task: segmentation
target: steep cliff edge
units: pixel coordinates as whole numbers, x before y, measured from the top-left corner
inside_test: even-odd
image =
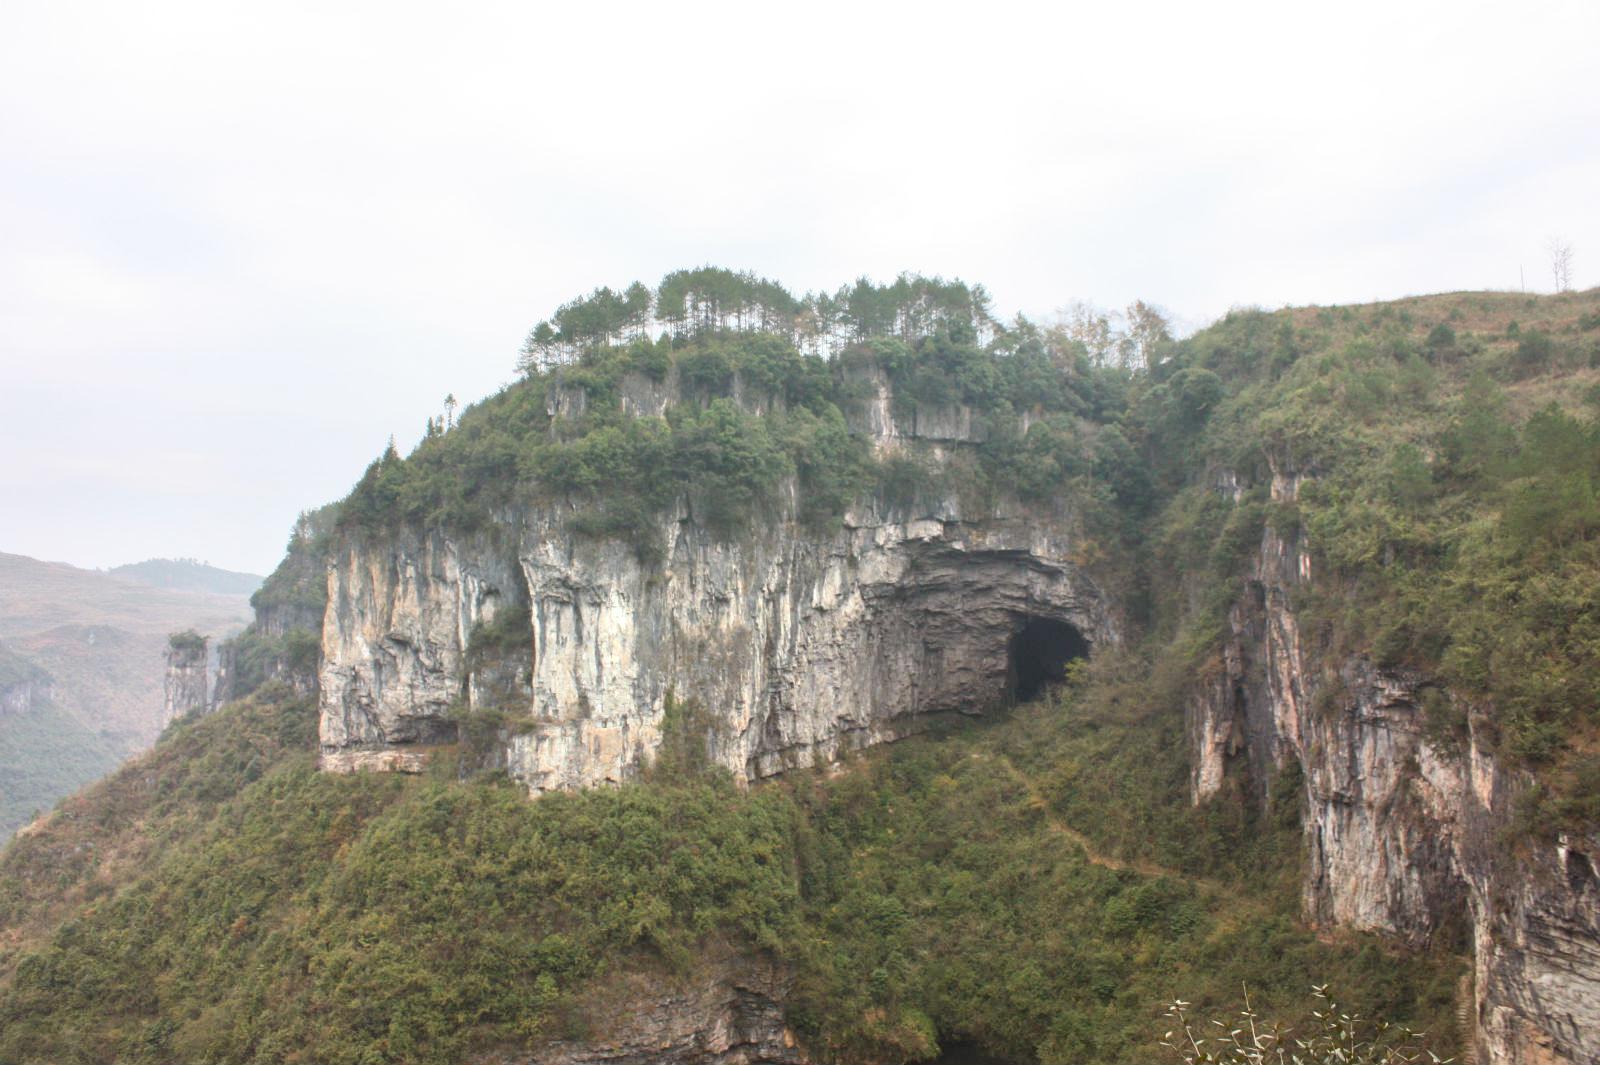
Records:
[[[1090,351],[1065,331],[990,322],[970,289],[913,279],[792,302],[734,299],[751,278],[707,269],[612,320],[616,292],[574,301],[529,339],[527,377],[462,413],[448,407],[407,456],[390,446],[338,506],[306,516],[256,601],[257,624],[224,648],[212,713],[184,715],[152,753],[28,828],[0,857],[0,1061],[334,1061],[904,1065],[958,1045],[1041,1065],[1148,1063],[1175,993],[1220,1017],[1244,985],[1263,1020],[1305,1028],[1326,984],[1351,1011],[1428,1031],[1427,1048],[1478,1065],[1570,1065],[1594,1061],[1600,808],[1600,407],[1600,292],[1549,299],[1465,293],[1370,307],[1235,313],[1187,341]]]
[[[190,630],[170,636],[165,656],[166,670],[164,685],[164,725],[191,714],[205,712],[209,707],[208,667],[210,654],[207,638]]]
[[[833,361],[800,356],[787,339],[715,323],[618,345],[612,331],[572,338],[563,368],[535,373],[448,434],[435,425],[410,459],[390,451],[369,469],[328,541],[328,606],[321,629],[321,767],[419,770],[436,751],[476,744],[478,764],[504,768],[533,793],[631,780],[681,737],[745,783],[904,736],[947,713],[977,714],[1012,702],[1089,648],[1140,647],[1150,674],[1185,674],[1193,802],[1299,803],[1306,847],[1301,912],[1317,927],[1376,931],[1412,948],[1474,954],[1467,1029],[1480,1061],[1512,1065],[1596,1059],[1600,993],[1593,676],[1600,663],[1593,580],[1600,431],[1582,403],[1600,368],[1593,294],[1543,303],[1496,296],[1440,297],[1375,307],[1235,314],[1187,343],[1148,350],[1144,369],[1092,364],[1062,337],[974,322],[905,339],[862,316]],[[1300,525],[1301,489],[1332,472],[1316,529]],[[1515,630],[1502,633],[1468,574],[1482,570]],[[1524,809],[1561,779],[1555,813],[1531,829]]]
[[[1514,822],[1518,803],[1536,784],[1527,772],[1508,767],[1482,740],[1485,718],[1480,707],[1460,706],[1465,735],[1442,735],[1428,724],[1429,702],[1466,702],[1424,671],[1375,665],[1370,654],[1329,655],[1307,636],[1296,606],[1317,584],[1313,555],[1301,530],[1281,531],[1266,527],[1240,596],[1230,609],[1222,652],[1186,704],[1192,751],[1191,795],[1197,803],[1216,795],[1230,775],[1239,776],[1262,801],[1274,781],[1302,782],[1306,860],[1302,899],[1306,916],[1319,925],[1381,932],[1421,946],[1441,936],[1456,939],[1475,956],[1469,1032],[1481,1062],[1514,1065],[1600,1061],[1600,834],[1561,835],[1554,843],[1528,836]],[[1305,477],[1280,462],[1272,471],[1270,494],[1274,504],[1294,504]]]
[[[496,1053],[473,1058],[473,1065],[807,1065],[811,1060],[785,1019],[785,1005],[794,985],[791,968],[764,956],[747,957],[716,950],[698,962],[694,974],[652,973],[649,968],[614,979],[588,994],[580,1009],[593,1030],[587,1037],[556,1040],[536,1050]]]
[[[930,715],[982,712],[1014,697],[1021,635],[1029,625],[1058,624],[1056,656],[1064,659],[1121,639],[1118,609],[1082,563],[1084,538],[1073,513],[1028,512],[1004,502],[973,517],[956,497],[897,505],[865,496],[830,529],[803,524],[792,480],[755,530],[732,538],[708,527],[685,500],[655,520],[661,555],[644,559],[627,543],[576,532],[577,508],[560,502],[499,508],[489,527],[467,535],[409,526],[383,537],[348,532],[333,550],[321,649],[322,764],[326,769],[419,768],[432,745],[454,742],[462,712],[504,710],[518,721],[504,733],[502,761],[534,792],[629,779],[660,750],[670,702],[694,703],[710,713],[704,737],[711,760],[745,781],[833,760],[843,751],[903,736]],[[949,450],[979,441],[971,410],[928,413],[897,429],[883,376],[869,375],[873,395],[857,419],[873,446],[938,466]],[[683,395],[640,383],[620,389],[622,412],[649,417],[684,401]],[[571,391],[556,391],[549,406],[553,419],[572,417],[588,409]],[[760,411],[762,398],[740,399]]]
[[[48,673],[22,657],[0,646],[0,715],[11,717],[30,713],[43,703],[49,701],[52,695],[53,683]]]
[[[320,640],[327,597],[327,540],[332,520],[332,508],[325,507],[302,514],[294,526],[282,561],[251,596],[254,619],[244,632],[225,642],[217,649],[215,678],[207,706],[211,711],[228,702],[240,699],[270,682],[283,682],[297,695],[310,695],[315,691]]]

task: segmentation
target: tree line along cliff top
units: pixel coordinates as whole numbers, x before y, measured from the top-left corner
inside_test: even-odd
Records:
[[[1466,293],[1361,307],[1236,312],[1190,338],[1153,340],[1146,357],[1126,358],[1109,327],[939,324],[924,335],[869,335],[824,354],[757,327],[605,339],[447,420],[406,456],[386,454],[342,505],[307,517],[256,604],[296,633],[319,612],[320,555],[334,539],[489,522],[508,504],[561,502],[583,536],[628,538],[678,495],[725,495],[727,511],[694,511],[729,536],[760,536],[772,485],[792,479],[820,536],[860,492],[914,516],[932,494],[1015,491],[1027,506],[1080,512],[1136,631],[1125,654],[1100,656],[1050,700],[868,753],[841,773],[798,774],[746,791],[696,763],[694,743],[679,742],[636,784],[538,799],[444,757],[421,776],[317,773],[315,705],[273,681],[208,717],[177,723],[152,754],[64,804],[0,856],[0,1061],[442,1062],[520,1054],[556,1040],[602,1040],[634,973],[656,986],[694,978],[722,945],[777,959],[795,978],[785,1018],[819,1062],[924,1061],[953,1037],[1040,1065],[1150,1061],[1173,992],[1216,1010],[1246,982],[1263,1017],[1295,1019],[1316,1005],[1308,985],[1330,982],[1355,1008],[1427,1028],[1442,1055],[1458,1046],[1454,1001],[1464,945],[1447,928],[1427,949],[1401,950],[1359,932],[1316,933],[1299,923],[1300,782],[1286,770],[1261,806],[1225,792],[1197,807],[1188,801],[1183,685],[1214,666],[1227,617],[1268,528],[1310,552],[1312,579],[1297,591],[1304,639],[1330,660],[1347,651],[1434,676],[1449,697],[1423,709],[1436,748],[1447,756],[1469,713],[1538,778],[1509,846],[1600,820],[1594,688],[1599,673],[1600,291],[1552,298]],[[940,462],[873,453],[853,419],[853,367],[884,373],[900,403],[969,405],[987,430]],[[667,417],[625,417],[613,399],[627,374],[689,383]],[[557,389],[587,396],[583,411],[553,419],[548,401]],[[784,396],[782,405],[744,402],[746,380]],[[608,497],[636,491],[639,513],[609,511]],[[1298,496],[1270,495],[1273,478],[1299,480]]]
[[[1454,293],[1355,307],[1237,310],[1187,339],[1173,340],[1142,304],[1125,329],[1094,315],[1051,325],[994,321],[982,287],[912,277],[796,299],[769,281],[703,269],[571,301],[532,333],[521,380],[430,430],[408,456],[385,452],[336,511],[339,528],[368,536],[396,526],[472,528],[509,502],[562,504],[575,534],[628,541],[645,559],[660,551],[660,517],[685,502],[693,519],[722,536],[758,535],[786,483],[796,486],[798,520],[824,532],[864,495],[907,510],[956,495],[967,513],[981,513],[1001,498],[1074,516],[1140,632],[1208,654],[1249,553],[1267,525],[1305,542],[1320,578],[1304,595],[1322,646],[1368,649],[1380,665],[1421,668],[1466,697],[1433,705],[1428,724],[1445,747],[1463,730],[1467,701],[1481,699],[1509,754],[1545,769],[1549,807],[1529,811],[1530,824],[1587,816],[1600,802],[1594,692],[1600,664],[1596,531],[1600,529],[1600,291],[1560,294]],[[875,453],[858,416],[869,371],[889,381],[898,419],[960,404],[979,430],[936,463],[913,447]],[[618,392],[629,378],[673,383],[681,399],[658,417],[626,412]],[[1269,500],[1273,472],[1304,478],[1297,500]],[[563,415],[550,400],[557,391],[586,400]],[[1217,492],[1219,476],[1240,490]]]

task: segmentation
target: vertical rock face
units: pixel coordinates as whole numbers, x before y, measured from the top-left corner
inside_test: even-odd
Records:
[[[208,707],[208,663],[209,653],[206,639],[190,633],[172,637],[166,655],[165,693],[163,725],[191,713],[204,712]]]
[[[1261,798],[1275,774],[1295,764],[1303,774],[1308,868],[1303,887],[1303,908],[1313,922],[1387,933],[1419,944],[1441,934],[1470,934],[1475,957],[1472,1038],[1482,1063],[1517,1065],[1600,1062],[1600,839],[1564,839],[1556,847],[1515,836],[1510,822],[1516,799],[1532,782],[1500,764],[1480,741],[1476,714],[1469,709],[1467,735],[1431,739],[1424,729],[1424,704],[1455,698],[1422,673],[1380,668],[1363,656],[1328,661],[1303,639],[1294,600],[1313,578],[1311,556],[1298,536],[1285,538],[1269,528],[1230,620],[1231,635],[1215,668],[1195,686],[1186,708],[1193,751],[1191,793],[1197,802],[1218,791],[1228,773],[1244,773]],[[1274,501],[1293,501],[1300,478],[1280,470],[1271,488]]]
[[[612,990],[607,1002],[590,1004],[587,1012],[603,1029],[586,1039],[555,1041],[536,1051],[490,1055],[480,1065],[805,1065],[809,1060],[785,1022],[784,1005],[793,978],[783,966],[761,958],[715,958],[698,977],[667,980],[632,979]]]
[[[625,780],[660,747],[668,699],[692,701],[707,711],[709,757],[746,780],[831,760],[844,750],[894,739],[933,714],[978,711],[1007,701],[1013,681],[1012,639],[1032,617],[1066,622],[1091,643],[1116,642],[1118,629],[1101,592],[1074,562],[1074,534],[1010,517],[965,522],[952,502],[916,518],[873,511],[852,513],[838,532],[814,537],[787,520],[760,537],[723,543],[682,514],[665,522],[666,561],[643,565],[627,546],[574,537],[560,512],[527,510],[503,515],[500,534],[461,538],[424,532],[375,546],[351,541],[340,550],[331,573],[321,681],[323,762],[327,768],[415,767],[430,744],[453,740],[452,708],[507,708],[527,712],[529,723],[508,739],[505,758],[513,774],[535,791]],[[473,660],[473,640],[507,610],[526,615],[528,628],[518,655]]]
[[[485,673],[503,673],[506,664],[498,655],[488,669],[470,669],[468,663],[474,635],[506,611],[527,611],[529,603],[526,581],[509,532],[456,539],[437,531],[403,534],[382,544],[345,540],[334,556],[329,577],[329,605],[323,622],[323,650],[320,683],[320,731],[324,768],[419,768],[431,745],[455,741],[456,727],[452,714],[462,708],[500,708],[488,689]],[[524,675],[512,687],[525,700],[532,697]]]
[[[576,536],[566,506],[520,507],[497,514],[490,531],[465,535],[416,528],[372,540],[351,535],[338,544],[330,571],[320,680],[322,763],[328,769],[419,767],[430,745],[453,741],[460,713],[493,708],[523,720],[505,736],[501,756],[513,775],[535,792],[624,780],[655,756],[673,700],[702,708],[708,757],[745,780],[832,760],[845,750],[897,738],[936,714],[981,711],[1008,701],[1014,681],[1013,639],[1032,618],[1060,621],[1092,645],[1120,639],[1115,611],[1076,559],[1083,550],[1071,515],[1044,521],[1015,512],[968,518],[953,499],[907,511],[869,504],[846,515],[841,527],[818,534],[798,523],[792,489],[786,502],[740,539],[718,539],[686,509],[662,517],[658,532],[665,558],[644,564],[626,544]],[[919,413],[933,437],[896,429],[884,381],[864,414],[878,447],[921,447],[936,462],[945,449],[980,437],[970,411]],[[620,390],[625,410],[652,415],[672,401],[672,383],[639,378]],[[583,400],[558,387],[549,401],[553,417],[583,409]]]
[[[51,700],[53,691],[51,678],[46,672],[8,654],[0,648],[0,718],[28,715],[38,706]]]
[[[320,734],[325,769],[421,769],[432,746],[455,742],[463,715],[492,710],[501,725],[493,758],[533,792],[626,780],[655,756],[675,722],[691,719],[711,761],[747,781],[835,759],[844,751],[905,736],[939,713],[975,713],[1005,703],[1039,664],[1017,660],[1039,632],[1069,633],[1078,646],[1120,643],[1119,613],[1079,560],[1086,553],[1071,514],[1044,518],[1004,508],[974,516],[954,498],[905,509],[868,501],[826,533],[801,526],[793,493],[760,527],[735,540],[715,537],[686,506],[660,519],[661,559],[643,563],[627,545],[575,535],[569,506],[509,506],[480,532],[411,528],[380,536],[335,536],[321,631]],[[1285,769],[1301,774],[1307,861],[1303,907],[1313,923],[1381,932],[1413,943],[1471,941],[1475,957],[1470,1036],[1484,1065],[1600,1062],[1600,838],[1566,839],[1557,846],[1514,837],[1510,812],[1531,781],[1495,760],[1469,707],[1463,736],[1439,738],[1426,729],[1424,706],[1456,698],[1427,675],[1382,667],[1362,655],[1335,657],[1308,642],[1296,604],[1317,576],[1301,537],[1267,529],[1245,579],[1218,662],[1194,681],[1187,706],[1196,802],[1242,775],[1260,801]],[[881,453],[913,448],[932,462],[982,438],[984,426],[964,411],[897,413],[885,379],[867,372],[853,425]],[[632,414],[656,415],[676,400],[673,381],[624,380],[619,402]],[[556,388],[549,402],[555,418],[582,412],[585,394]],[[1302,475],[1287,467],[1274,473],[1272,499],[1292,502]],[[633,1051],[584,1048],[561,1060],[632,1060]],[[774,1060],[733,1039],[730,1060]],[[1224,474],[1215,489],[1238,502],[1246,487]],[[701,708],[694,716],[668,712],[685,701]]]

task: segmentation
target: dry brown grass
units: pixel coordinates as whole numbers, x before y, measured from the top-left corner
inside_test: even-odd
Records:
[[[1553,334],[1577,334],[1580,320],[1600,311],[1600,287],[1583,291],[1548,295],[1488,291],[1443,293],[1356,305],[1295,307],[1288,310],[1297,328],[1324,328],[1324,314],[1332,313],[1336,323],[1354,319],[1371,325],[1389,321],[1399,322],[1402,314],[1410,315],[1409,331],[1421,339],[1437,324],[1446,323],[1459,333],[1504,333],[1513,321],[1523,329],[1535,328]]]

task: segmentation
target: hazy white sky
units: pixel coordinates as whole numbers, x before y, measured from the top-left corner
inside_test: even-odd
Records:
[[[525,330],[568,296],[705,262],[755,270],[801,290],[916,269],[986,283],[1001,311],[1043,315],[1077,297],[1112,306],[1145,297],[1195,325],[1237,304],[1334,303],[1467,288],[1550,288],[1546,240],[1570,240],[1580,287],[1600,279],[1600,4],[1596,0],[1291,3],[830,4],[269,4],[7,0],[0,14],[0,549],[93,566],[182,554],[261,573],[274,565],[297,511],[341,496],[392,433],[407,448],[447,392],[474,400],[508,380]]]

